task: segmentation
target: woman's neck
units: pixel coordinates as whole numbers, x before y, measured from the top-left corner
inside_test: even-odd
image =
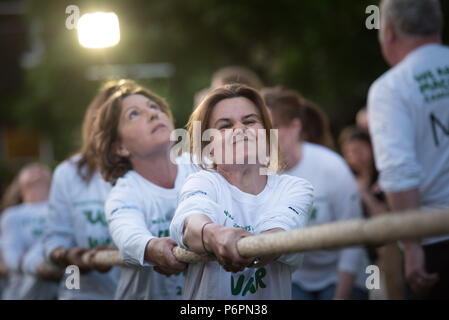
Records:
[[[144,158],[133,158],[132,160],[133,170],[149,181],[161,187],[169,189],[174,188],[178,170],[177,164],[173,163],[170,159],[169,152],[170,148],[167,150],[163,150],[150,155]]]
[[[228,182],[244,192],[247,193],[256,195],[263,191],[266,185],[267,181],[267,176],[259,173],[260,166],[256,165],[234,165],[230,166],[217,166],[217,172],[221,174]]]
[[[291,169],[297,165],[300,161],[302,157],[303,150],[302,149],[302,142],[299,142],[295,145],[296,146],[284,154],[282,159],[286,167],[285,166],[285,171],[287,171]]]
[[[47,188],[43,187],[41,188],[33,188],[25,192],[23,192],[23,202],[28,203],[40,203],[48,200],[49,192],[49,187]]]

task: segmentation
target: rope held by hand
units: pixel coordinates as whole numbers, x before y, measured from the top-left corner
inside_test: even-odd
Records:
[[[259,257],[274,254],[282,254],[320,250],[330,250],[345,247],[364,245],[378,245],[385,244],[400,240],[410,240],[441,235],[449,234],[449,210],[424,212],[420,211],[410,211],[396,214],[392,213],[384,214],[368,220],[359,219],[330,223],[282,232],[262,234],[243,238],[237,242],[237,248],[240,254],[245,257]],[[172,252],[178,260],[187,263],[195,263],[215,260],[215,256],[203,256],[176,246]],[[94,259],[96,263],[100,263],[105,266],[110,265],[124,265],[117,250],[98,251]]]

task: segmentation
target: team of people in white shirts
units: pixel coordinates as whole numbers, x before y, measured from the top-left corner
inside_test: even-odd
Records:
[[[281,155],[289,161],[273,175],[260,175],[263,163],[248,164],[224,163],[213,154],[208,159],[182,153],[174,164],[170,159],[170,135],[174,128],[171,110],[162,98],[132,81],[122,80],[106,84],[88,108],[84,122],[83,146],[78,153],[55,168],[47,204],[44,197],[35,197],[4,212],[1,225],[3,259],[12,273],[2,296],[7,299],[50,298],[57,295],[61,299],[287,299],[293,298],[304,297],[304,293],[323,292],[322,298],[350,298],[353,287],[364,288],[363,272],[367,262],[363,248],[346,248],[341,250],[247,258],[240,256],[236,244],[239,239],[262,233],[281,232],[320,223],[362,217],[362,208],[354,177],[340,156],[324,147],[300,141],[301,122],[284,122],[282,112],[294,112],[297,96],[289,90],[272,90],[265,93],[241,84],[221,86],[209,92],[193,112],[188,125],[191,133],[194,121],[202,122],[201,137],[206,129],[217,129],[222,135],[214,137],[213,144],[223,149],[221,155],[238,150],[238,145],[243,144],[243,161],[252,156],[246,132],[250,130],[271,130],[274,122],[279,130]],[[437,42],[418,47],[374,84],[370,90],[368,107],[377,165],[380,171],[380,182],[387,194],[415,188],[419,188],[420,206],[447,207],[449,143],[446,121],[449,117],[447,86],[435,87],[426,83],[436,77],[445,83],[449,76],[448,49]],[[35,274],[46,274],[50,278],[55,265],[63,268],[76,263],[81,269],[80,289],[68,290],[63,277],[58,288],[38,285]],[[117,247],[127,267],[102,268],[81,260],[83,254],[95,255],[98,250],[111,245]],[[217,261],[186,265],[176,260],[171,251],[176,245],[199,254],[215,254]],[[230,141],[224,133],[229,128],[242,134]],[[398,56],[384,52],[396,65]],[[422,279],[432,282],[432,277],[422,273]],[[426,243],[444,241],[444,237]],[[295,101],[287,111],[288,101]],[[389,41],[387,32],[382,41]]]
[[[236,250],[236,241],[243,237],[266,232],[276,232],[306,227],[312,210],[314,189],[307,180],[286,174],[265,176],[259,174],[260,164],[215,164],[211,161],[194,164],[188,154],[181,155],[176,163],[170,162],[172,119],[168,107],[158,96],[130,81],[120,81],[107,84],[100,92],[104,101],[89,106],[97,110],[84,120],[91,123],[82,151],[57,166],[53,175],[45,217],[46,225],[41,237],[41,259],[62,267],[77,261],[81,271],[80,288],[76,290],[66,288],[64,276],[57,290],[60,299],[291,299],[291,277],[304,258],[300,253],[264,258],[254,267],[250,267],[254,259],[242,258]],[[205,122],[204,128],[229,129],[272,129],[270,115],[261,95],[255,89],[242,85],[235,84],[218,88],[205,98],[192,115],[192,120]],[[80,261],[81,255],[96,248],[115,244],[128,267],[114,267],[109,270],[99,270]],[[170,250],[177,245],[201,254],[214,253],[219,261],[188,265],[176,261]],[[24,204],[10,209],[3,218],[3,243],[4,253],[8,252],[8,243],[18,242],[8,238],[8,233],[13,233],[8,217],[13,216],[29,204]],[[349,193],[347,202],[337,195],[340,203],[353,203],[353,207],[340,208],[353,217],[362,215],[359,200]],[[88,175],[88,160],[80,167],[80,162],[92,155],[97,157],[99,149],[103,155],[95,164],[95,170]],[[343,175],[352,176],[340,157],[335,154],[324,160],[329,163],[336,162],[343,167]],[[305,154],[309,157],[309,151],[327,154],[333,151],[307,144]],[[357,266],[351,265],[353,258],[344,258],[350,272],[357,270]],[[321,220],[332,220],[322,207]],[[328,264],[336,264],[338,253],[327,253],[334,256]],[[25,298],[19,294],[4,298]],[[316,179],[325,181],[327,173]],[[244,138],[232,144],[246,143]],[[36,287],[35,296],[43,291]],[[40,202],[31,206],[45,206]],[[354,178],[347,183],[354,185]],[[246,148],[244,158],[250,150]],[[28,214],[36,214],[32,209]]]

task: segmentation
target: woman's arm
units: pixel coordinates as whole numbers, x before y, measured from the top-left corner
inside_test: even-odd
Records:
[[[118,248],[121,256],[124,261],[129,264],[139,266],[154,266],[156,271],[167,275],[184,271],[187,265],[176,260],[173,255],[172,250],[176,243],[167,237],[161,238],[155,237],[148,229],[142,207],[137,198],[134,191],[129,187],[124,187],[120,189],[114,187],[109,195],[105,205],[105,212],[109,227],[111,237]]]
[[[253,262],[254,258],[244,258],[238,253],[237,246],[237,241],[244,237],[253,235],[246,230],[239,228],[232,228],[226,227],[213,223],[211,219],[207,216],[202,214],[195,214],[186,218],[184,224],[183,240],[185,245],[193,251],[199,253],[212,253],[216,256],[218,261],[224,268],[227,272],[238,272],[243,270]]]
[[[20,212],[16,211],[12,208],[2,214],[1,221],[2,245],[2,252],[5,266],[12,271],[21,272],[22,262],[23,257],[25,253],[26,248],[23,239],[20,220]]]
[[[66,182],[70,180],[71,173],[69,169],[68,165],[65,161],[55,169],[50,190],[49,201],[49,212],[46,218],[46,224],[43,241],[44,251],[44,256],[53,263],[63,268],[70,264],[66,259],[68,250],[75,246],[75,238],[71,216],[70,195],[69,197]]]

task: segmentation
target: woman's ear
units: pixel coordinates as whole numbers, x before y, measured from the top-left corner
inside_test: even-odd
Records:
[[[290,124],[291,128],[292,128],[296,130],[298,138],[300,136],[302,132],[302,128],[303,128],[301,120],[298,118],[294,118],[291,122]]]
[[[383,35],[384,37],[383,41],[389,45],[390,46],[395,42],[397,37],[396,32],[392,23],[391,22],[387,22]]]
[[[117,143],[115,147],[115,152],[118,156],[127,158],[128,157],[130,156],[130,152],[124,147],[122,143],[118,142]]]

